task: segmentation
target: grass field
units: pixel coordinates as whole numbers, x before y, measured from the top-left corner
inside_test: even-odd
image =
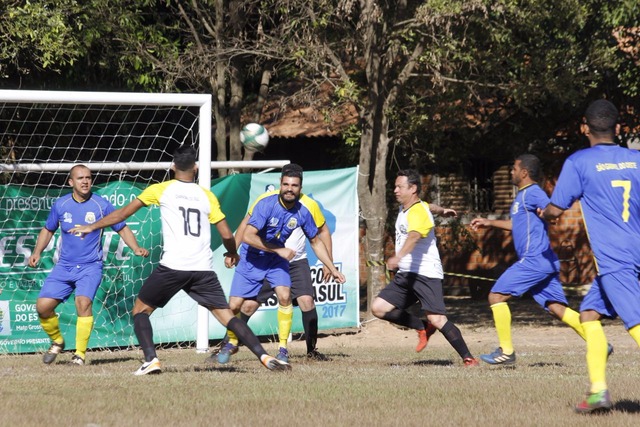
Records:
[[[615,404],[613,411],[605,414],[584,416],[573,413],[573,408],[588,384],[584,356],[584,343],[569,329],[545,317],[528,302],[512,304],[514,315],[514,338],[518,359],[515,368],[482,366],[466,369],[440,334],[435,334],[426,350],[419,354],[414,352],[415,334],[378,321],[366,322],[360,331],[338,331],[323,335],[318,346],[333,360],[326,362],[311,362],[303,359],[304,343],[297,340],[291,344],[293,370],[287,373],[267,371],[244,347],[226,367],[204,363],[206,355],[196,353],[194,349],[160,349],[158,353],[163,365],[162,375],[136,377],[131,374],[140,365],[141,353],[137,350],[88,352],[89,365],[82,367],[69,364],[71,353],[62,354],[53,366],[43,366],[40,355],[0,355],[0,425],[7,426],[169,426],[229,425],[234,426],[276,425],[325,426],[411,426],[426,425],[449,426],[640,426],[640,355],[636,345],[617,322],[605,324],[605,330],[615,350],[608,367],[608,381]],[[451,318],[457,322],[474,354],[487,352],[495,347],[495,334],[485,305],[462,300],[452,308]],[[265,347],[273,353],[276,344],[266,342]]]

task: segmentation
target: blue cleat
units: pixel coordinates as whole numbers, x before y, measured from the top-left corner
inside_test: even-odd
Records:
[[[218,363],[222,364],[226,364],[230,361],[230,357],[238,351],[238,347],[230,343],[226,343],[219,351],[217,355],[217,359]]]
[[[289,358],[289,354],[287,349],[283,347],[280,347],[279,350],[278,354],[276,355],[276,359],[282,362],[288,363]]]
[[[515,364],[516,359],[515,350],[512,354],[508,355],[503,352],[501,347],[498,347],[495,351],[490,354],[484,354],[480,355],[480,359],[489,364],[494,365],[511,365]]]

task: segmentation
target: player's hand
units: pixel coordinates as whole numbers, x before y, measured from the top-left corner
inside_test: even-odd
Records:
[[[471,221],[470,226],[472,230],[476,231],[481,228],[490,227],[491,225],[491,220],[484,218],[476,218]]]
[[[323,264],[322,273],[323,275],[320,281],[324,282],[325,283],[329,282],[329,281],[331,277],[331,269],[330,267]]]
[[[40,259],[40,255],[38,255],[32,254],[29,258],[28,265],[33,268],[37,267],[37,266],[39,263]]]
[[[443,208],[443,212],[442,212],[441,216],[446,217],[457,217],[457,212],[453,209],[447,208]]]
[[[77,236],[82,237],[87,234],[92,232],[94,230],[87,225],[76,225],[68,231],[68,233],[73,234]]]
[[[239,254],[226,254],[224,259],[224,263],[226,268],[231,268],[235,266],[239,263],[240,258]]]
[[[334,278],[334,279],[337,283],[341,283],[341,284],[346,282],[346,277],[339,271],[334,267],[330,273],[330,276]],[[325,276],[325,278],[328,278],[329,276]]]
[[[291,261],[294,257],[296,252],[293,250],[289,248],[284,247],[282,248],[278,248],[274,249],[274,252],[280,256],[288,261]]]
[[[136,256],[148,257],[149,253],[149,252],[147,249],[138,247],[134,252]]]
[[[388,270],[393,271],[398,269],[400,258],[394,255],[388,259],[386,264]]]

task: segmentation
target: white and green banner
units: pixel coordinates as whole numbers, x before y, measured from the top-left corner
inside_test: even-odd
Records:
[[[69,191],[26,188],[0,185],[0,353],[19,353],[40,351],[49,347],[49,340],[38,321],[35,305],[40,288],[55,262],[59,231],[42,255],[40,265],[35,269],[28,267],[28,259],[54,200]],[[304,173],[303,191],[321,205],[333,238],[333,252],[335,264],[347,278],[346,284],[322,283],[317,279],[321,266],[312,250],[308,250],[319,318],[319,329],[329,329],[358,326],[359,320],[358,208],[356,190],[356,168]],[[139,288],[156,265],[162,253],[161,225],[157,206],[139,210],[127,222],[142,246],[151,250],[150,258],[136,257],[115,232],[106,228],[103,240],[105,263],[103,281],[94,302],[95,325],[89,344],[90,349],[136,345],[131,312]],[[212,187],[232,229],[236,228],[257,196],[269,188],[279,186],[279,173],[233,175],[217,180]],[[165,308],[156,310],[151,317],[156,343],[194,341],[196,336],[197,305],[185,294],[180,292]],[[127,182],[113,182],[93,189],[119,208],[125,205],[142,191],[144,186]],[[251,319],[250,326],[259,335],[277,335],[276,311],[277,303],[275,299],[267,302]],[[75,349],[75,307],[72,298],[57,309],[67,349]],[[214,267],[227,294],[234,270],[223,266],[223,249],[218,233],[213,231]],[[225,330],[210,316],[209,337],[215,339],[224,336]],[[301,332],[300,311],[295,310],[293,332]]]

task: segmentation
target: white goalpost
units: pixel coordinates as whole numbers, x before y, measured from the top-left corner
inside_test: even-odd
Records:
[[[27,262],[39,231],[55,199],[69,191],[66,182],[68,172],[75,164],[82,163],[94,172],[94,190],[112,202],[118,209],[135,197],[134,193],[152,183],[168,179],[172,153],[179,145],[190,144],[197,149],[199,157],[199,184],[211,189],[212,169],[249,169],[270,170],[280,168],[290,161],[212,161],[211,140],[211,94],[171,94],[0,90],[0,243],[0,352],[28,352],[39,351],[48,345],[48,338],[40,328],[35,310],[35,300],[43,280],[55,261],[55,237],[43,255],[42,267],[36,270],[27,268]],[[158,255],[149,261],[136,260],[126,247],[105,230],[105,273],[102,286],[105,290],[100,302],[107,307],[93,308],[105,316],[102,324],[97,324],[90,347],[117,347],[133,345],[134,336],[125,311],[131,305],[139,287],[159,258],[160,245],[156,243],[155,251]],[[196,331],[196,349],[200,352],[209,351],[209,312],[204,307],[198,307]],[[130,225],[139,241],[147,241],[157,230],[148,225],[156,212],[148,208],[145,218],[133,219]],[[75,318],[75,307],[68,303],[59,306],[61,320]],[[171,342],[176,335],[170,330],[156,342]],[[116,337],[108,337],[110,328]]]

